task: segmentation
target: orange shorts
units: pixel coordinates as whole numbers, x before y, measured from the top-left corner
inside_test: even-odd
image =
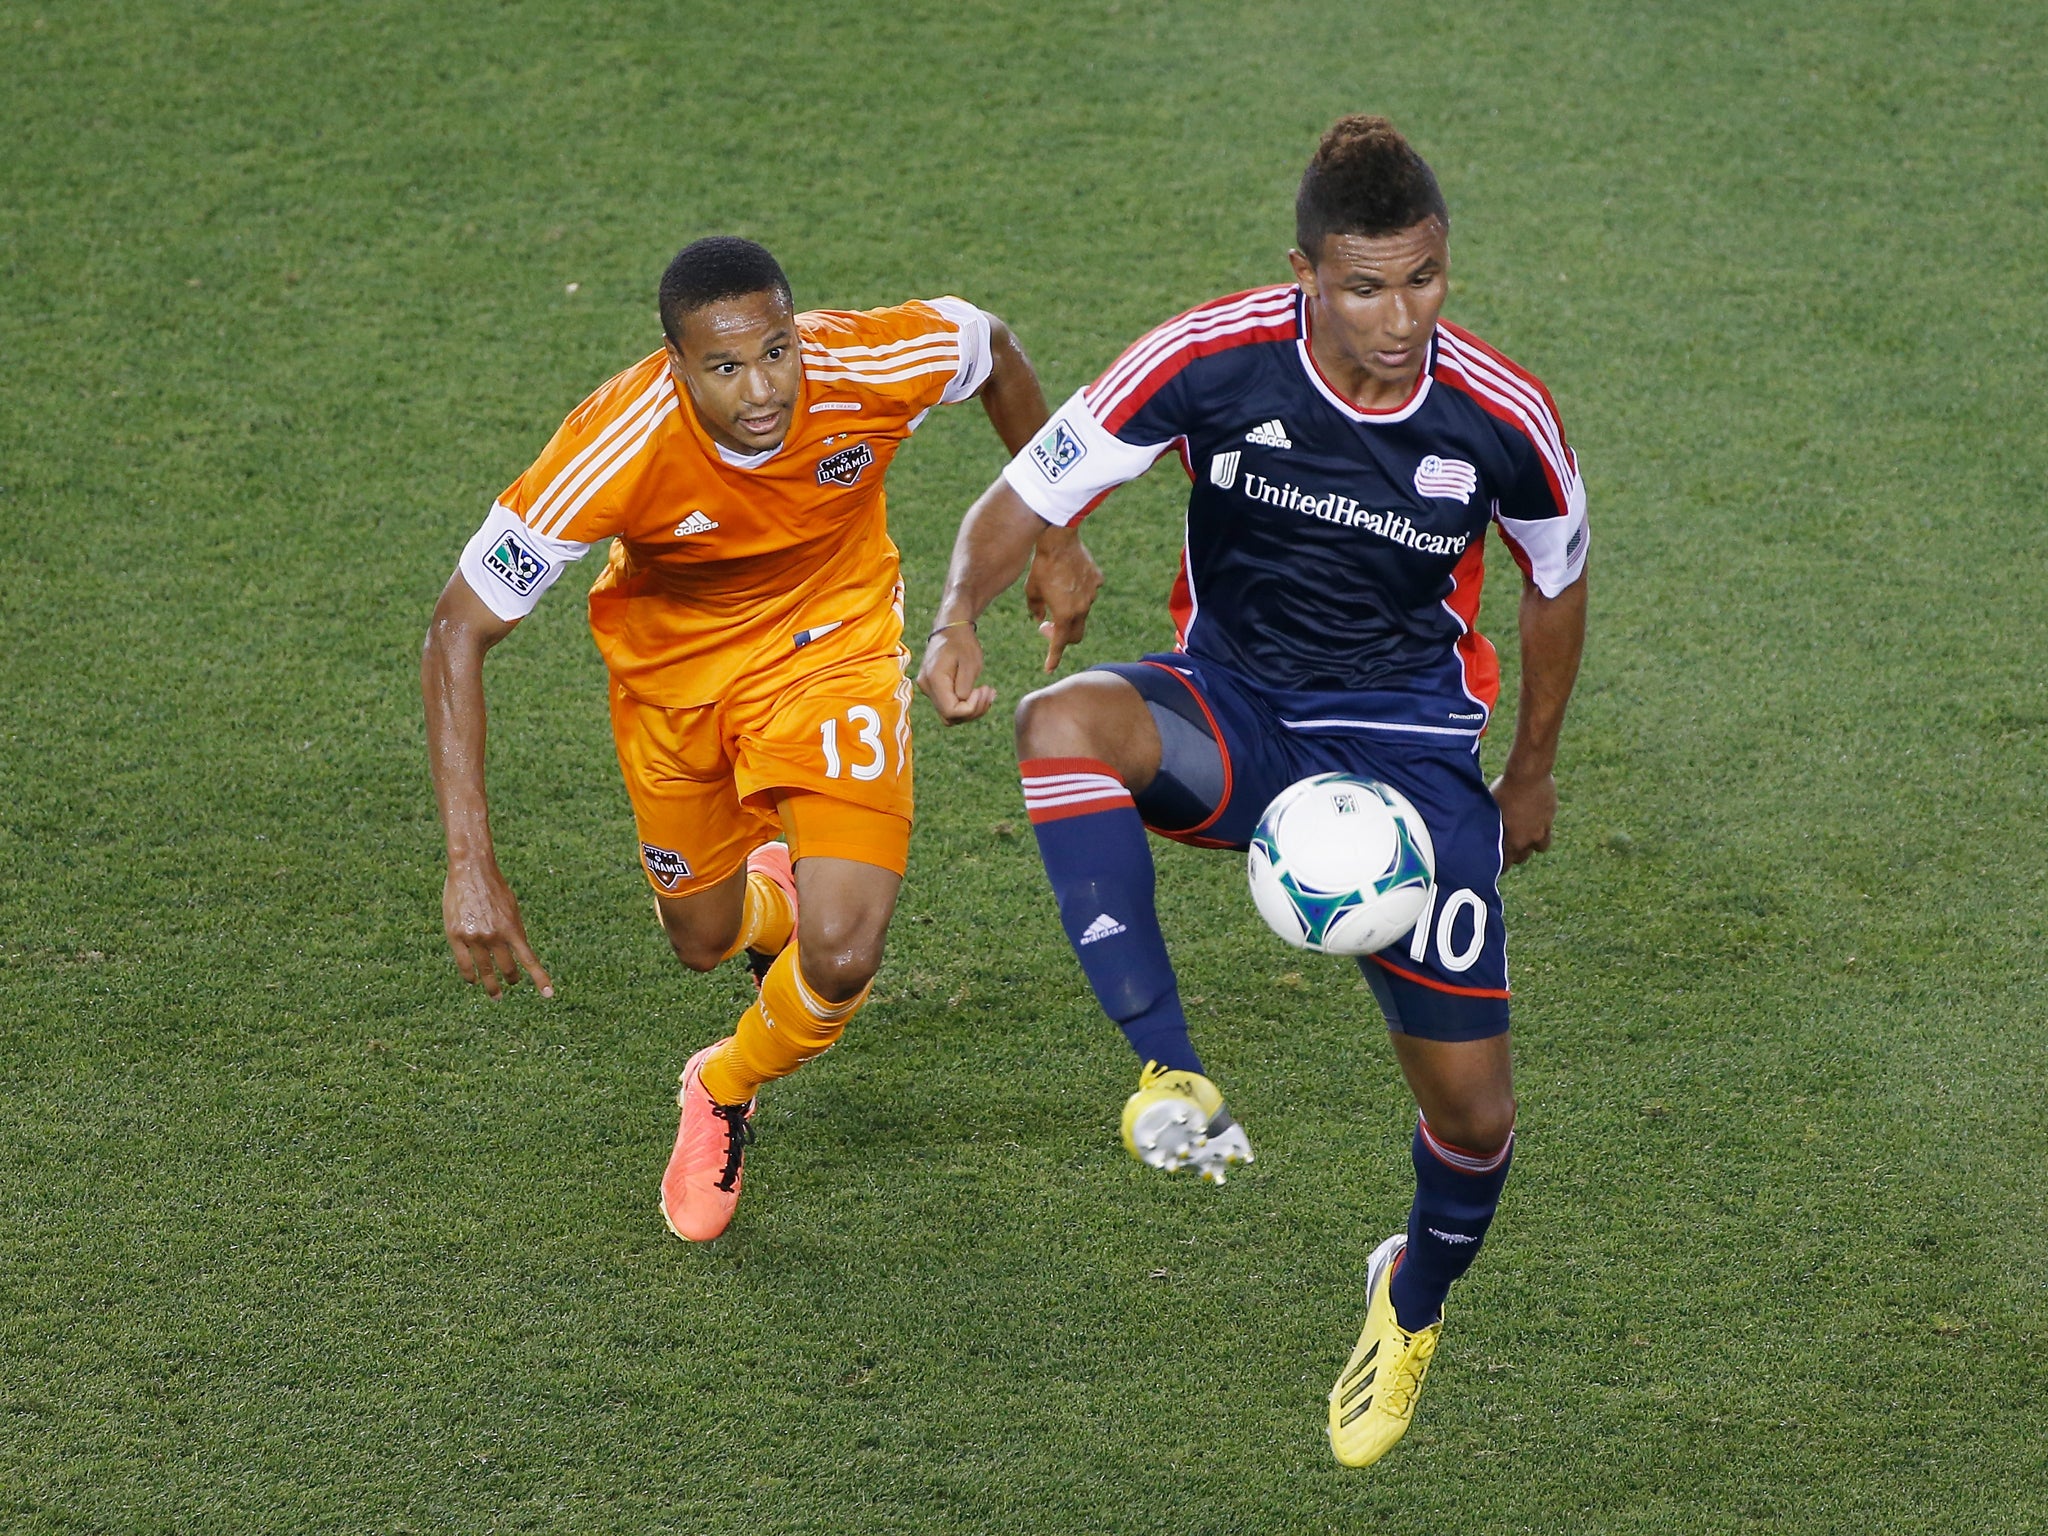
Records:
[[[643,868],[658,895],[687,895],[719,883],[740,869],[753,847],[785,835],[794,857],[838,857],[905,871],[913,806],[909,683],[900,653],[845,661],[795,679],[749,689],[744,680],[726,699],[693,708],[668,709],[641,701],[613,680],[611,710],[617,753],[636,821]]]

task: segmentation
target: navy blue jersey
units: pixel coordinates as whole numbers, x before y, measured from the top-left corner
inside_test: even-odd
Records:
[[[1205,303],[1145,335],[1092,384],[1075,394],[1004,472],[1010,485],[1050,523],[1069,524],[1174,448],[1191,478],[1182,566],[1171,601],[1180,650],[1227,667],[1273,697],[1284,724],[1297,730],[1379,728],[1476,737],[1499,692],[1493,647],[1475,630],[1487,526],[1497,526],[1517,563],[1546,595],[1555,596],[1580,575],[1586,557],[1585,494],[1548,391],[1532,376],[1457,327],[1439,322],[1412,396],[1389,411],[1359,411],[1324,380],[1309,350],[1305,296],[1291,283]]]

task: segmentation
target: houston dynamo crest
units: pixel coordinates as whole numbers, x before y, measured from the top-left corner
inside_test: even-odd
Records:
[[[818,485],[836,484],[849,487],[856,483],[863,471],[873,463],[873,453],[865,441],[831,454],[819,462],[815,473]]]

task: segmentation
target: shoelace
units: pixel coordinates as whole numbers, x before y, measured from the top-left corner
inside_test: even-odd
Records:
[[[726,1161],[715,1186],[722,1191],[731,1192],[740,1173],[744,1149],[753,1139],[751,1123],[747,1117],[748,1104],[725,1105],[713,1104],[713,1112],[726,1123],[727,1131]]]
[[[1414,1344],[1404,1355],[1391,1381],[1382,1393],[1382,1402],[1388,1411],[1404,1417],[1411,1412],[1425,1372],[1433,1356],[1437,1339],[1434,1335],[1417,1338]]]

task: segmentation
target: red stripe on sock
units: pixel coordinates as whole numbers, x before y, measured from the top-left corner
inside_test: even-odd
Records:
[[[1418,1125],[1424,1144],[1439,1161],[1458,1172],[1469,1174],[1481,1174],[1494,1171],[1506,1160],[1513,1145],[1513,1131],[1498,1150],[1490,1154],[1471,1151],[1443,1141],[1432,1133],[1425,1118],[1418,1117]]]
[[[1019,765],[1027,802],[1027,818],[1035,825],[1086,815],[1134,808],[1134,801],[1110,766],[1098,760],[1086,758],[1041,758],[1022,761]],[[1034,806],[1029,803],[1033,795],[1033,781],[1068,775],[1098,776],[1109,782],[1098,787],[1074,786],[1085,792],[1084,797],[1062,803]]]
[[[1020,761],[1019,774],[1026,779],[1060,774],[1089,773],[1101,774],[1114,779],[1119,777],[1111,766],[1099,760],[1088,758],[1040,758]]]
[[[1127,794],[1117,798],[1105,798],[1027,811],[1028,820],[1035,826],[1064,819],[1125,809],[1136,810],[1132,800]]]

